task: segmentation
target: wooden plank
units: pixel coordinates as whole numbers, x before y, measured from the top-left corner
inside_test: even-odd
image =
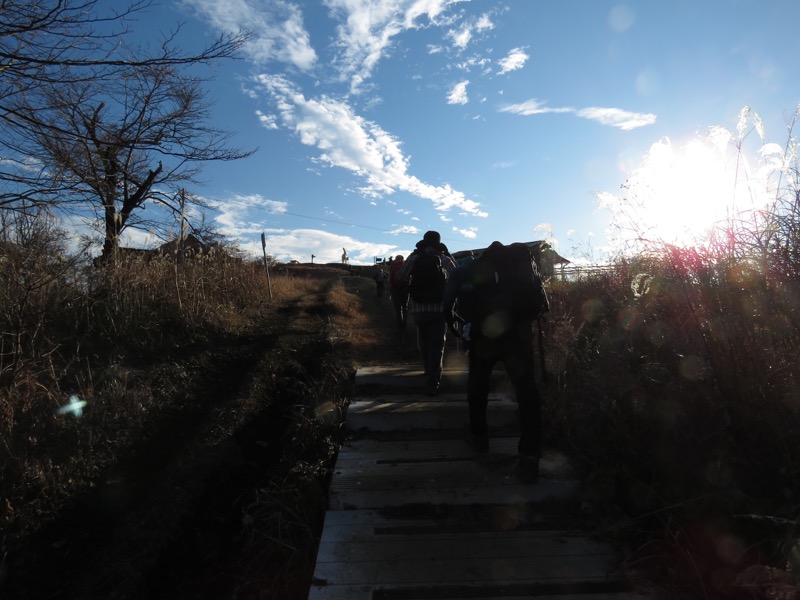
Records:
[[[352,398],[348,408],[348,414],[359,412],[373,412],[387,409],[391,412],[404,412],[416,410],[434,409],[443,404],[453,405],[461,410],[466,410],[467,406],[466,392],[448,392],[435,396],[428,396],[422,393],[385,394],[367,397],[356,395]],[[494,392],[489,394],[488,399],[490,409],[508,404],[515,409],[516,401],[509,395],[502,392]]]
[[[582,537],[553,534],[546,536],[527,531],[516,531],[510,532],[497,531],[491,532],[436,534],[423,535],[415,534],[384,536],[378,535],[367,541],[360,535],[353,541],[338,540],[330,542],[320,542],[317,560],[318,565],[343,561],[352,562],[419,561],[436,560],[444,556],[454,560],[459,559],[470,560],[481,559],[492,560],[517,557],[553,557],[580,556],[587,560],[594,560],[598,557],[613,558],[613,552],[608,544]]]
[[[420,364],[400,364],[402,365],[364,366],[358,368],[355,375],[355,386],[388,385],[400,388],[416,386],[424,381],[424,372]],[[461,365],[444,365],[442,375],[444,381],[456,383],[465,383],[468,372],[465,363]]]
[[[346,426],[353,431],[365,429],[375,432],[426,429],[440,429],[455,430],[464,429],[468,422],[468,411],[465,399],[442,401],[440,396],[433,399],[414,396],[404,396],[402,400],[396,401],[391,397],[381,396],[376,398],[353,400],[348,407],[345,419]],[[517,425],[517,404],[506,397],[497,396],[491,401],[487,415],[490,428],[500,428]]]
[[[382,600],[382,598],[407,598],[415,600],[462,600],[466,597],[472,600],[507,600],[511,597],[507,592],[502,595],[484,595],[479,592],[484,591],[488,594],[493,593],[488,589],[475,586],[470,590],[468,586],[463,587],[468,592],[442,595],[452,590],[444,590],[439,587],[432,587],[425,591],[399,587],[392,589],[382,588],[378,586],[360,585],[312,585],[308,600]],[[525,600],[648,600],[648,596],[643,596],[628,592],[568,593],[555,596],[550,592],[538,593],[532,588],[529,593],[523,593],[519,590],[514,594],[513,598],[525,598]]]
[[[549,498],[570,499],[575,497],[580,487],[577,480],[549,479],[544,464],[539,482],[533,486],[521,483],[515,471],[515,461],[506,456],[485,456],[475,459],[474,455],[465,454],[463,459],[436,456],[417,461],[410,461],[406,459],[374,461],[366,457],[354,460],[343,459],[337,462],[329,489],[329,505],[332,510],[355,508],[361,509],[417,503],[456,504],[510,502],[539,502]],[[447,444],[440,444],[438,448],[446,448]],[[429,449],[437,447],[421,444]],[[393,448],[401,449],[402,445]]]
[[[602,544],[579,534],[558,530],[542,530],[528,529],[521,525],[513,527],[503,528],[496,525],[492,528],[488,526],[483,527],[466,524],[459,528],[458,524],[436,524],[431,521],[420,521],[416,524],[399,525],[387,527],[369,524],[338,526],[326,523],[320,542],[320,548],[324,545],[331,546],[336,544],[363,543],[378,541],[400,541],[410,538],[434,541],[449,540],[459,536],[466,536],[471,540],[492,540],[505,535],[518,539],[525,543],[536,543],[540,540],[565,540],[566,545],[577,539]],[[330,511],[335,512],[364,512],[362,511]]]
[[[590,560],[583,556],[514,556],[494,558],[462,558],[436,557],[423,560],[367,561],[362,562],[350,561],[334,563],[322,563],[317,565],[314,578],[336,585],[348,585],[399,586],[459,584],[465,582],[488,582],[494,585],[582,582],[608,581],[614,568],[613,561],[607,557],[594,557]]]
[[[372,529],[382,535],[389,535],[393,531],[401,532],[405,530],[436,530],[441,531],[455,528],[459,531],[493,531],[497,529],[513,531],[518,527],[528,524],[529,520],[536,523],[540,523],[541,511],[529,512],[527,505],[508,504],[459,510],[444,511],[436,507],[385,508],[345,510],[330,510],[326,512],[322,537],[322,541],[333,541],[326,537],[328,531],[352,532],[354,536],[359,530],[368,529],[373,537]],[[554,531],[541,529],[531,532],[532,535],[556,535]]]
[[[338,490],[331,490],[329,498],[330,510],[348,510],[361,508],[394,507],[410,504],[447,504],[458,505],[481,504],[541,502],[548,500],[572,500],[577,497],[579,486],[578,481],[557,481],[541,482],[535,485],[520,484],[516,485],[490,486],[463,488],[451,486],[409,489],[404,489],[401,482],[393,488]]]
[[[381,597],[390,598],[393,591],[405,593],[404,597],[396,593],[395,598],[406,598],[416,600],[463,600],[464,596],[472,600],[508,600],[510,596],[506,594],[500,595],[475,595],[479,590],[471,591],[467,594],[453,595],[454,594],[442,595],[447,592],[439,588],[432,588],[428,590],[412,594],[408,588],[397,588],[387,591],[386,595],[381,594],[381,588],[365,585],[358,586],[336,585],[313,585],[310,591],[309,600],[381,600]],[[531,589],[531,593],[524,594],[516,593],[513,597],[528,600],[649,600],[646,596],[626,592],[588,593],[584,594],[568,593],[555,596],[550,592],[538,593]]]
[[[462,439],[384,441],[373,439],[350,440],[341,447],[336,462],[336,470],[346,470],[384,463],[404,463],[439,462],[449,460],[482,460],[498,465],[516,460],[518,437],[491,437],[490,442],[490,453],[482,456],[476,454]],[[544,477],[571,477],[572,469],[566,456],[559,452],[547,451],[540,462],[540,471]]]
[[[468,460],[443,459],[439,460],[413,461],[397,462],[393,461],[373,462],[366,460],[354,463],[343,460],[341,467],[337,461],[330,489],[336,493],[350,490],[379,489],[438,488],[469,488],[481,486],[494,487],[502,487],[518,483],[515,470],[516,462],[508,457],[484,457],[474,460],[470,456]],[[546,483],[540,479],[539,485]]]

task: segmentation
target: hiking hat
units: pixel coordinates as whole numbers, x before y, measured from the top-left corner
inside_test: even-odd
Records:
[[[422,240],[422,245],[427,246],[431,246],[438,247],[441,242],[441,238],[439,232],[430,230],[425,233]]]

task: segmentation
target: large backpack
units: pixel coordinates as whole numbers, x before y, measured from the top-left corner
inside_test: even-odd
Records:
[[[549,302],[543,284],[542,278],[527,246],[522,243],[513,243],[506,246],[495,242],[481,254],[475,265],[472,281],[472,301],[473,319],[483,319],[493,313],[509,321],[536,320],[549,311]]]
[[[447,276],[447,270],[443,263],[441,254],[437,252],[422,252],[416,256],[410,272],[409,291],[411,297],[415,302],[424,303],[437,303],[443,300]]]
[[[404,263],[399,260],[394,260],[390,263],[389,272],[389,277],[390,287],[394,290],[400,289],[406,287],[406,283],[399,278],[399,272],[402,267]]]

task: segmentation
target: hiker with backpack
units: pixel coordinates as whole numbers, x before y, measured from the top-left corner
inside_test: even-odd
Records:
[[[534,324],[550,308],[538,269],[526,245],[519,243],[507,245],[494,241],[478,258],[459,267],[448,281],[442,305],[444,317],[451,328],[457,320],[464,323],[463,329],[468,333],[468,375],[467,396],[469,415],[469,429],[466,442],[481,454],[489,451],[487,412],[491,375],[496,362],[501,361],[514,388],[518,405],[520,436],[518,444],[518,473],[523,481],[532,483],[538,480],[538,465],[541,454],[541,401],[534,374]]]
[[[374,279],[376,283],[376,287],[377,297],[379,298],[383,297],[384,292],[387,279],[387,275],[383,268],[379,268],[374,275]]]
[[[400,278],[399,273],[404,263],[404,255],[397,255],[393,261],[391,261],[389,268],[389,279],[390,293],[395,313],[398,329],[401,332],[405,331],[406,325],[406,317],[408,308],[409,296],[408,286],[406,282]]]
[[[440,233],[429,230],[417,244],[415,250],[405,261],[398,273],[400,280],[408,282],[409,296],[409,313],[413,316],[417,331],[418,348],[421,352],[425,378],[426,393],[432,396],[437,395],[442,375],[443,359],[447,328],[441,304],[448,275],[457,268],[450,254],[442,251]]]

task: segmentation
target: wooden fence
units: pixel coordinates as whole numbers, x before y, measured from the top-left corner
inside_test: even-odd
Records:
[[[579,279],[586,279],[599,276],[608,273],[613,272],[615,268],[613,265],[574,265],[570,264],[554,268],[553,277],[556,279],[568,281],[573,281]]]

